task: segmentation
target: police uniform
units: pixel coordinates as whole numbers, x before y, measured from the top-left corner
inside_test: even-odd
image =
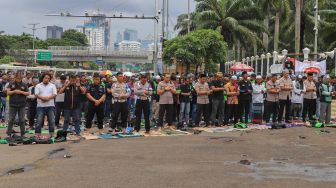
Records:
[[[112,95],[114,98],[114,110],[113,117],[111,121],[111,128],[114,129],[116,128],[116,123],[117,125],[119,115],[121,114],[122,128],[126,128],[127,124],[128,110],[127,99],[130,96],[131,92],[130,88],[128,87],[126,83],[122,83],[118,82],[112,85]],[[127,98],[122,98],[121,99],[121,95],[126,95]]]
[[[98,127],[99,129],[103,129],[104,108],[104,102],[100,103],[97,107],[91,100],[89,100],[88,107],[88,111],[86,117],[86,128],[88,128],[88,129],[92,127],[92,121],[94,117],[95,113],[97,117]],[[106,94],[106,90],[104,86],[100,84],[98,85],[90,84],[87,89],[87,93],[89,93],[94,99],[98,100],[103,96]]]
[[[148,82],[147,82],[144,84],[140,83],[142,82],[140,81],[136,83],[134,87],[135,91],[135,94],[137,97],[136,105],[135,116],[136,114],[135,130],[138,131],[140,130],[140,126],[142,113],[144,114],[146,132],[148,132],[150,131],[149,112],[150,103],[149,102],[149,97],[152,93],[152,88]],[[147,91],[150,93],[146,94],[145,95],[145,91]]]
[[[163,125],[163,119],[166,112],[166,123],[167,121],[168,125],[172,125],[173,111],[173,106],[174,102],[173,97],[173,93],[170,91],[164,91],[160,96],[159,104],[160,104],[159,110],[159,114],[158,127],[162,127]],[[161,81],[158,86],[157,89],[158,90],[165,90],[166,87],[170,87],[173,89],[175,89],[175,85],[171,82],[169,82]]]

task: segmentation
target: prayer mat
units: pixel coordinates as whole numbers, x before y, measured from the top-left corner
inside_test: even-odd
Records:
[[[27,134],[35,134],[35,130],[28,130],[24,132]],[[42,129],[41,134],[49,134],[49,131],[44,129]],[[57,130],[56,131],[57,133]]]
[[[7,128],[7,125],[5,124],[0,124],[0,129],[3,128]]]
[[[89,134],[87,135],[82,135],[83,138],[87,140],[96,140],[100,139],[100,137],[95,135]]]

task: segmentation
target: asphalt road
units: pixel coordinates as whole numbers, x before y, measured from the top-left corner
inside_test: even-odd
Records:
[[[321,133],[318,129],[306,128],[289,128],[291,129],[220,133],[203,133],[199,135],[185,136],[132,138],[111,140],[82,141],[78,143],[71,142],[49,145],[35,145],[10,147],[6,145],[0,145],[0,188],[47,188],[88,187],[92,188],[127,187],[147,188],[170,187],[212,187],[244,187],[255,188],[269,187],[276,188],[293,187],[297,188],[302,187],[306,188],[313,187],[336,187],[336,154],[335,149],[336,141],[335,137],[336,129],[328,128],[329,133]],[[8,171],[21,168],[25,170],[17,170],[8,175]],[[72,157],[64,159],[64,155]]]

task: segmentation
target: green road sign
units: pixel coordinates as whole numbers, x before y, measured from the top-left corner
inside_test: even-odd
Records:
[[[52,53],[47,51],[38,51],[37,54],[37,60],[40,61],[51,61],[52,57]]]

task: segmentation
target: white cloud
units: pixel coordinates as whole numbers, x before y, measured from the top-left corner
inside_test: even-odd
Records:
[[[1,26],[0,30],[4,30],[6,33],[13,34],[20,34],[23,32],[32,32],[22,27],[30,23],[40,23],[40,26],[55,25],[61,26],[66,29],[70,28],[74,28],[78,25],[83,24],[84,19],[80,18],[47,17],[43,15],[51,13],[58,13],[68,11],[76,14],[83,15],[85,11],[101,10],[99,11],[111,15],[115,12],[117,16],[121,11],[124,15],[128,15],[132,16],[137,14],[141,16],[143,12],[146,16],[151,16],[155,14],[155,8],[154,4],[155,0],[0,0],[0,20]],[[114,40],[117,31],[121,31],[125,28],[130,28],[138,30],[139,34],[139,37],[143,38],[148,34],[153,33],[153,22],[146,20],[112,20],[112,35]],[[187,12],[187,0],[168,0],[170,5],[170,17],[171,15],[170,28],[172,29],[176,22],[176,17],[180,14]],[[40,30],[36,33],[39,38],[45,38],[46,33],[45,30]],[[192,11],[195,6],[195,2],[192,0]],[[158,0],[161,8],[162,0]]]

